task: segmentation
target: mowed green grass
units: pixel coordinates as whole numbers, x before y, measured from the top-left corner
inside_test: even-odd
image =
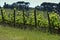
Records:
[[[43,33],[43,32],[32,30],[32,31],[27,29],[25,30],[19,28],[15,28],[7,26],[4,26],[0,25],[0,40],[60,40],[60,36],[56,34]]]

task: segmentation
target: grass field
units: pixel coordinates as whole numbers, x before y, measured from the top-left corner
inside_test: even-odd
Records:
[[[56,34],[43,33],[43,32],[33,30],[31,31],[27,29],[25,30],[19,28],[15,28],[7,26],[4,26],[0,25],[0,40],[60,40],[60,36]]]

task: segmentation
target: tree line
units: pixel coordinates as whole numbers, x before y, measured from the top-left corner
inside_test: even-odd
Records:
[[[60,14],[60,3],[55,3],[43,2],[40,6],[36,6],[38,10],[46,11],[46,10],[50,12],[54,11],[59,14]]]
[[[58,13],[60,13],[60,3],[54,3],[44,2],[40,5],[34,6],[39,10],[44,11],[48,10],[50,12],[54,11]],[[13,8],[15,8],[19,10],[22,10],[23,8],[27,10],[28,10],[33,7],[29,7],[30,5],[30,3],[29,2],[19,1],[17,2],[11,4],[11,5],[6,3],[6,1],[3,6],[5,8],[15,9]],[[0,6],[0,8],[1,8],[1,7]]]

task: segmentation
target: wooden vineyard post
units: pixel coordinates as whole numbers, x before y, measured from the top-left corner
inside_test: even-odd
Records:
[[[16,15],[15,17],[16,11],[15,7],[14,9],[14,27],[15,25],[15,19]]]
[[[1,12],[2,20],[2,24],[4,21],[3,10],[1,8]]]
[[[34,10],[34,15],[35,25],[35,29],[37,27],[37,23],[36,14],[36,7]]]
[[[24,12],[24,8],[23,10],[23,23],[25,26],[25,21]]]
[[[48,31],[50,31],[50,27],[51,27],[50,23],[50,19],[48,11],[47,12],[48,20],[48,24],[49,26]]]

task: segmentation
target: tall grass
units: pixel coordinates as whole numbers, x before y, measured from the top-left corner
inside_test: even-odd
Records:
[[[25,30],[21,29],[8,26],[4,26],[0,25],[0,40],[60,40],[60,36],[56,34],[54,35],[48,33],[44,33],[39,31],[33,30],[32,31],[27,29]]]

